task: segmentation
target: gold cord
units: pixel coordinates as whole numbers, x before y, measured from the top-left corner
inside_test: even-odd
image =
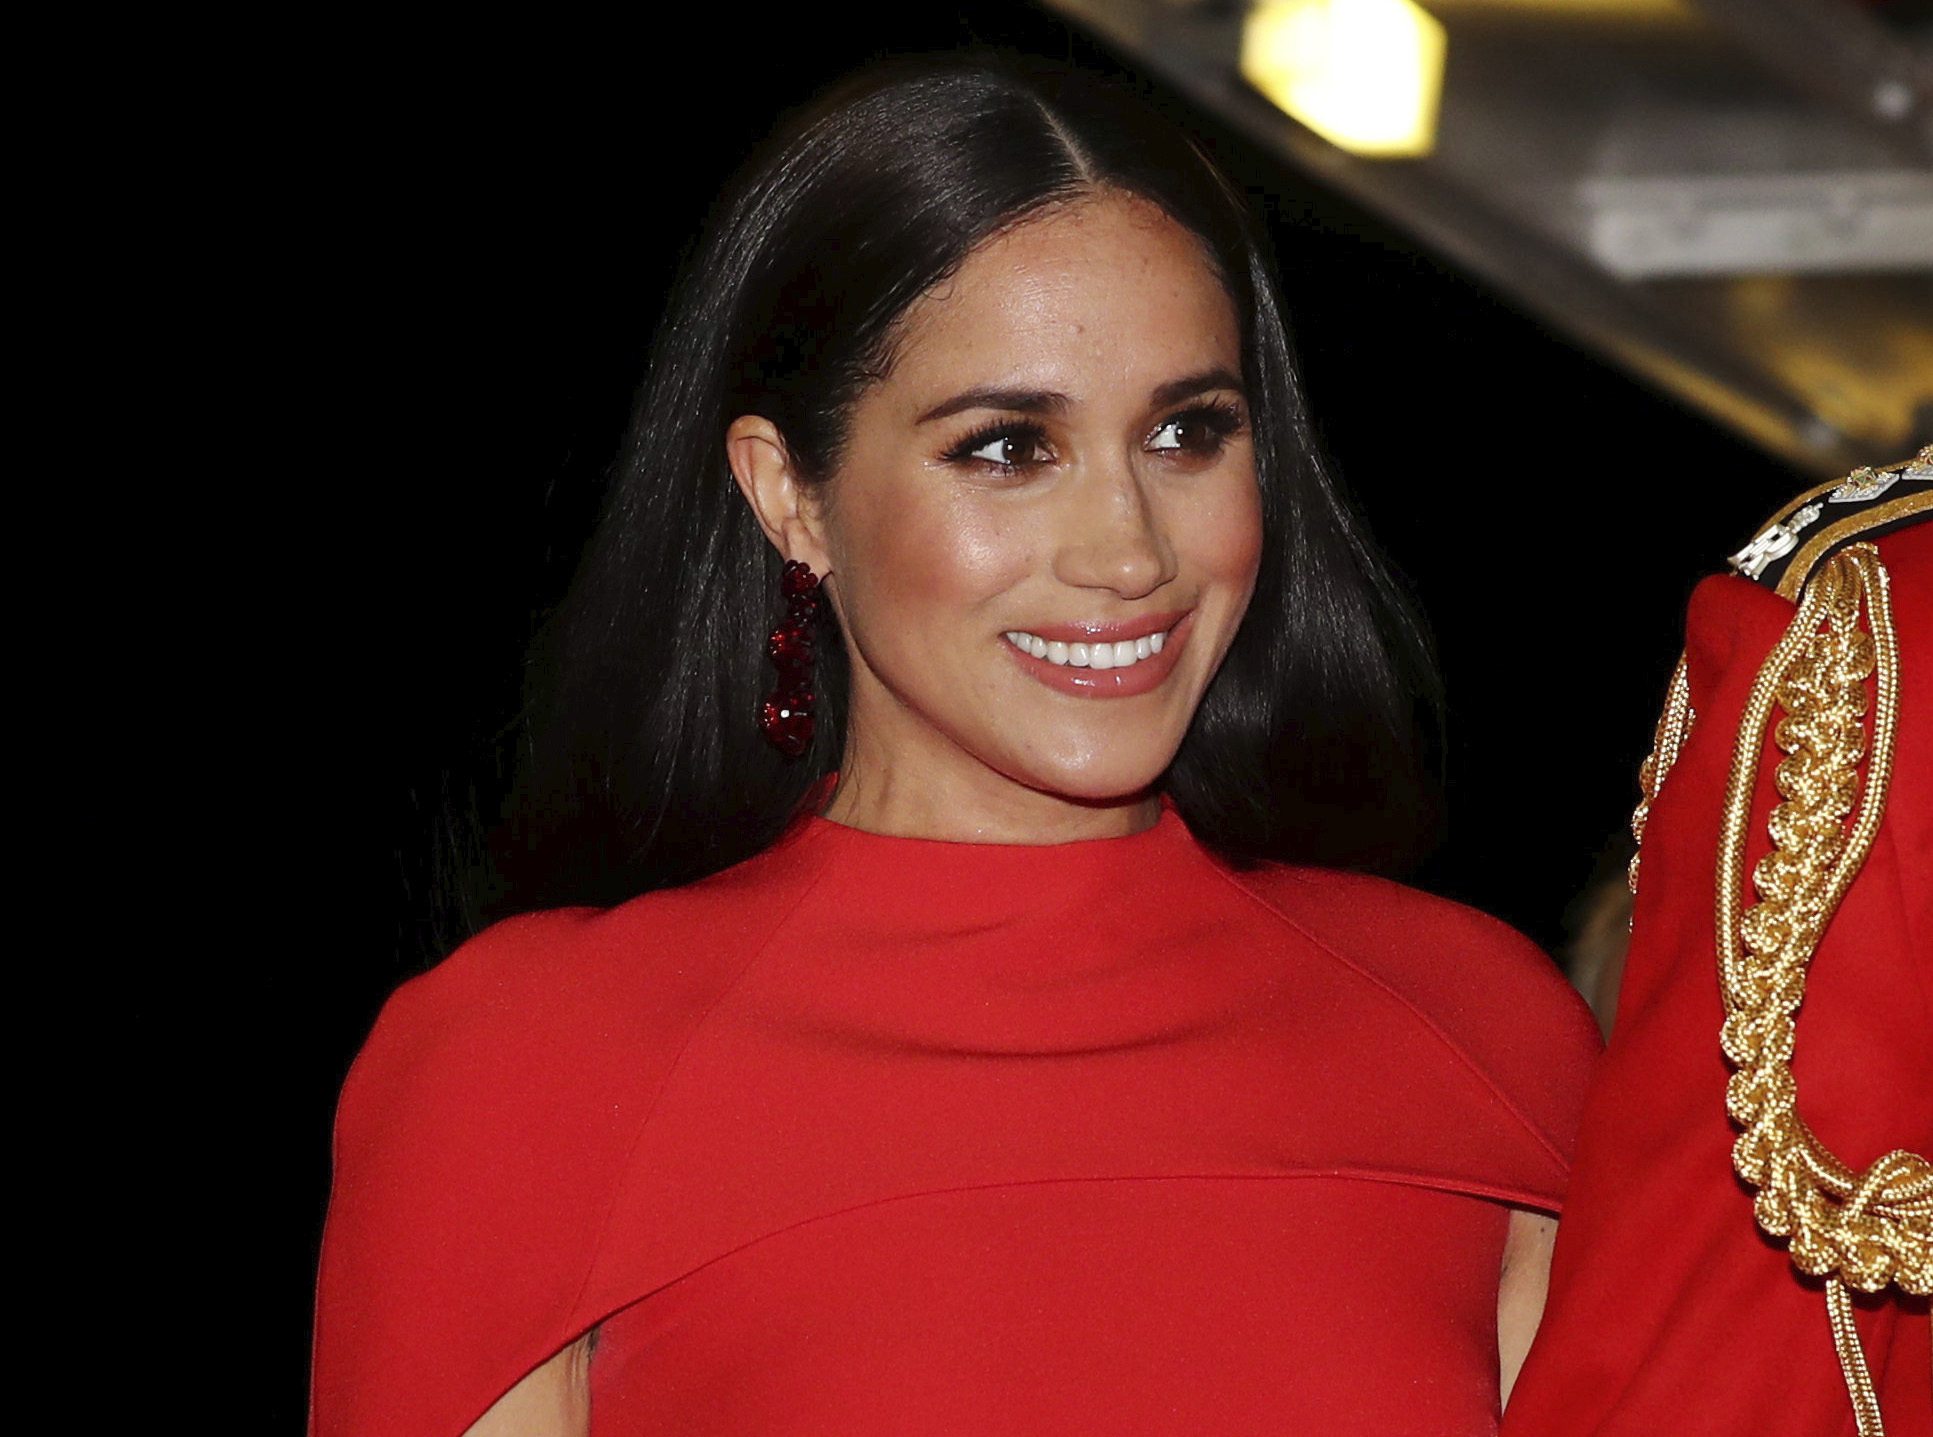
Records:
[[[1689,703],[1688,660],[1682,653],[1669,686],[1665,706],[1656,725],[1652,750],[1641,766],[1639,777],[1642,796],[1632,815],[1630,826],[1636,845],[1627,869],[1627,883],[1631,894],[1636,895],[1643,838],[1651,808],[1668,773],[1675,764],[1696,717]]]
[[[1861,1437],[1884,1437],[1884,1429],[1876,1394],[1859,1340],[1849,1289],[1835,1277],[1827,1279],[1826,1294],[1828,1317],[1836,1350],[1854,1410],[1856,1428]]]
[[[1800,1271],[1827,1279],[1828,1314],[1861,1437],[1883,1437],[1878,1404],[1859,1344],[1847,1288],[1874,1293],[1893,1283],[1915,1296],[1933,1292],[1933,1162],[1900,1149],[1856,1175],[1824,1147],[1799,1116],[1790,1064],[1808,964],[1836,908],[1870,850],[1883,814],[1897,727],[1898,645],[1892,619],[1888,576],[1873,546],[1859,543],[1831,556],[1808,582],[1794,620],[1759,672],[1741,722],[1726,795],[1717,866],[1716,934],[1725,1017],[1721,1045],[1734,1070],[1727,1087],[1727,1110],[1742,1130],[1732,1150],[1737,1173],[1757,1189],[1754,1213],[1764,1231],[1788,1239],[1791,1260]],[[1772,733],[1785,758],[1775,772],[1781,801],[1769,817],[1773,848],[1752,871],[1757,903],[1743,903],[1744,849],[1761,751],[1774,704],[1785,711]],[[1865,751],[1866,678],[1878,675],[1871,753]],[[1858,766],[1867,757],[1863,802]],[[1871,633],[1859,627],[1863,605]]]

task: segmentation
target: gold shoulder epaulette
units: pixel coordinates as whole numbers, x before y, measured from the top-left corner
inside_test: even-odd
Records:
[[[1791,500],[1728,562],[1737,573],[1768,586],[1795,603],[1810,577],[1826,559],[1848,544],[1874,539],[1933,514],[1933,445],[1928,445],[1916,458],[1889,466],[1858,469],[1844,479],[1812,488]]]

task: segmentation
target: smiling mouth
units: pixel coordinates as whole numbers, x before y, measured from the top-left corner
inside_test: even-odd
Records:
[[[1169,631],[1165,630],[1136,638],[1106,642],[1052,641],[1024,631],[1008,631],[1004,636],[1007,642],[1022,653],[1060,667],[1089,668],[1097,670],[1126,669],[1161,652],[1167,640]]]

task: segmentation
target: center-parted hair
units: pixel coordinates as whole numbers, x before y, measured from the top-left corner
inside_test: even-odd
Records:
[[[1189,139],[1131,92],[1077,72],[951,55],[867,69],[782,128],[726,191],[668,301],[598,529],[568,596],[540,642],[517,783],[495,849],[508,910],[577,902],[605,904],[717,872],[771,844],[842,755],[849,669],[828,608],[822,607],[817,735],[804,755],[786,760],[760,736],[755,713],[773,678],[764,641],[779,615],[780,562],[732,480],[723,443],[728,424],[744,413],[771,419],[808,482],[823,482],[837,470],[854,400],[890,368],[900,317],[985,240],[1045,210],[1108,190],[1149,199],[1204,244],[1238,313],[1266,541],[1251,606],[1161,785],[1199,839],[1238,863],[1266,859],[1397,870],[1435,841],[1436,793],[1418,750],[1436,720],[1435,686],[1420,627],[1320,463],[1309,431],[1270,263],[1247,206]]]

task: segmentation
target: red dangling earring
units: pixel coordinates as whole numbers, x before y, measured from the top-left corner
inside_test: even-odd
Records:
[[[796,757],[808,747],[814,732],[815,694],[811,686],[814,645],[812,626],[817,614],[820,580],[807,564],[789,559],[782,570],[781,589],[787,603],[787,616],[768,638],[767,653],[779,671],[777,690],[762,704],[758,722],[765,737],[787,757]]]

